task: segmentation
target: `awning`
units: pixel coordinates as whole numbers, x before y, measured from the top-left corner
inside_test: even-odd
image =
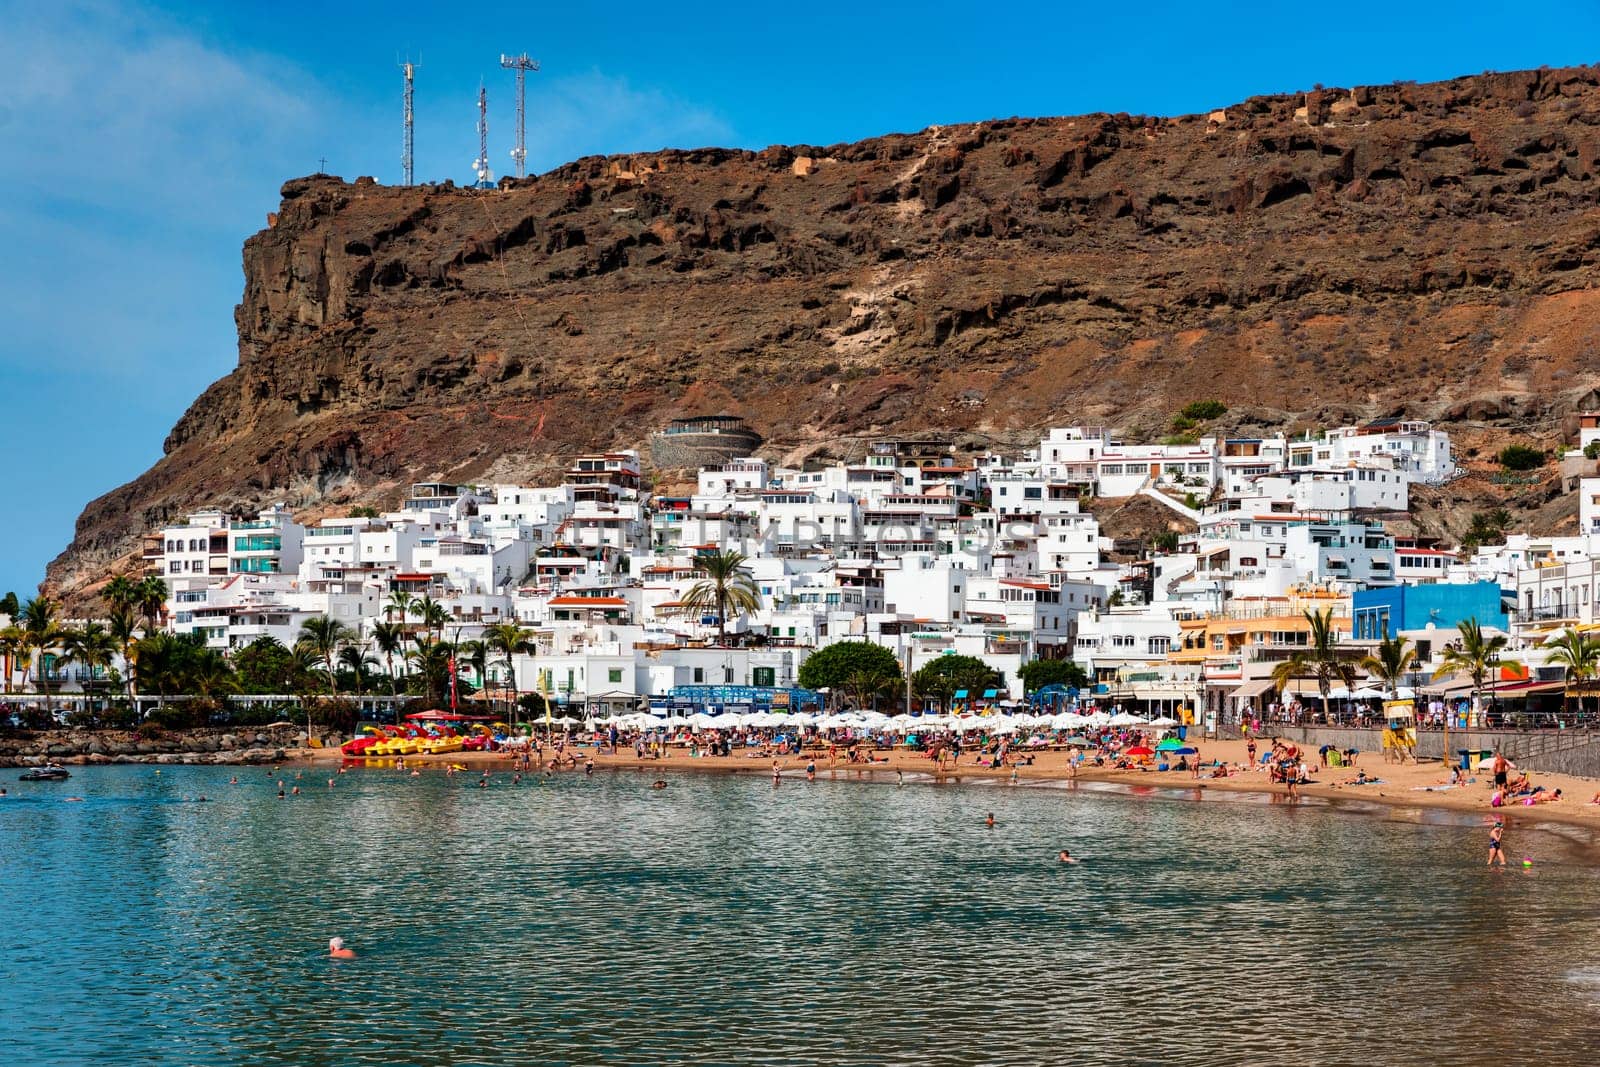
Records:
[[[1270,679],[1259,679],[1244,682],[1231,692],[1229,696],[1236,699],[1246,699],[1259,697],[1276,688],[1275,683]]]
[[[998,697],[998,691],[995,689],[986,689],[983,694],[983,699],[992,699]]]
[[[968,689],[961,689],[955,691],[953,695],[953,699],[966,699],[968,696]]]
[[[1421,688],[1423,694],[1431,696],[1451,696],[1471,693],[1473,686],[1472,680],[1468,677],[1455,675]]]

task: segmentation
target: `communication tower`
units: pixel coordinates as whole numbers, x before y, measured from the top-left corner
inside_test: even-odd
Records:
[[[515,146],[510,153],[515,163],[516,175],[519,179],[525,177],[526,151],[525,126],[525,74],[530,71],[536,72],[540,70],[540,63],[524,53],[516,56],[501,55],[501,68],[514,69],[516,84],[516,139]]]
[[[414,113],[413,104],[414,82],[414,72],[418,64],[413,63],[408,59],[401,64],[404,77],[403,112],[403,185],[408,186],[414,185],[414,144],[413,127]]]
[[[478,119],[477,128],[479,136],[480,150],[477,158],[474,162],[474,169],[476,176],[475,187],[480,188],[493,188],[492,173],[487,162],[487,134],[488,130],[487,113],[487,98],[486,89],[480,82],[480,91],[478,95]]]

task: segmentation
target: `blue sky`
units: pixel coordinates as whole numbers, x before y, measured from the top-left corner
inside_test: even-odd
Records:
[[[324,156],[332,173],[399,181],[400,54],[420,58],[416,110],[417,179],[470,179],[478,79],[490,87],[490,165],[508,171],[513,109],[512,76],[498,67],[499,53],[527,51],[544,65],[529,81],[529,170],[542,171],[578,155],[708,145],[826,144],[928,125],[994,117],[1100,111],[1169,114],[1205,110],[1261,93],[1588,62],[1600,37],[1600,4],[1530,5],[1510,10],[1502,3],[1407,4],[1366,9],[1247,4],[897,3],[606,2],[437,4],[149,3],[0,1],[0,483],[0,589],[30,594],[86,501],[139,474],[159,457],[164,435],[193,398],[237,362],[232,313],[241,291],[240,243],[262,225],[284,178],[312,172]]]

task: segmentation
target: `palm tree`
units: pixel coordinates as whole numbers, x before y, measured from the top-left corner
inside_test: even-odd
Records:
[[[109,633],[119,646],[122,656],[130,706],[134,706],[136,702],[133,665],[135,641],[139,632],[139,619],[133,607],[127,603],[114,606],[109,617]]]
[[[407,654],[407,659],[414,664],[416,677],[430,703],[441,703],[444,689],[448,682],[449,665],[452,649],[447,642],[437,640],[427,634],[418,634],[413,639],[413,647]]]
[[[91,681],[97,669],[109,668],[119,651],[119,641],[102,623],[90,621],[80,629],[67,631],[62,638],[63,653],[62,662],[67,663],[76,662],[88,667]]]
[[[457,661],[472,668],[477,686],[482,689],[487,687],[487,669],[489,658],[489,649],[484,640],[473,640],[459,642],[457,646]]]
[[[1355,669],[1350,659],[1342,655],[1338,647],[1338,634],[1332,623],[1332,608],[1319,612],[1307,610],[1303,613],[1310,626],[1307,645],[1276,666],[1272,673],[1272,681],[1281,691],[1291,680],[1308,677],[1316,680],[1322,703],[1324,720],[1329,720],[1329,694],[1333,680],[1339,680],[1347,687],[1354,683]]]
[[[137,586],[139,610],[147,621],[149,630],[154,630],[163,611],[168,594],[168,588],[164,580],[155,576],[148,576],[140,581]]]
[[[392,614],[400,624],[404,625],[408,617],[414,610],[414,601],[410,593],[400,590],[395,590],[390,593],[384,607],[384,612],[386,619]]]
[[[519,654],[531,654],[535,651],[534,634],[514,621],[508,621],[490,625],[484,632],[484,643],[491,652],[498,653],[504,660],[508,676],[508,683],[512,693],[511,724],[515,725],[519,696],[513,658]]]
[[[140,686],[147,691],[154,690],[158,698],[158,706],[165,707],[165,698],[183,687],[185,668],[190,654],[195,648],[192,634],[181,637],[162,631],[158,631],[140,639],[135,646],[134,660]]]
[[[442,639],[444,627],[449,623],[450,615],[444,605],[433,600],[430,596],[424,595],[417,604],[417,612],[425,627],[434,633],[437,638]]]
[[[353,641],[356,635],[343,623],[326,615],[306,619],[303,623],[296,643],[316,653],[326,668],[331,694],[337,695],[338,690],[334,664],[335,657],[343,646]]]
[[[1545,647],[1549,649],[1548,662],[1564,667],[1568,691],[1564,695],[1564,706],[1570,698],[1570,692],[1575,682],[1580,692],[1577,711],[1582,712],[1582,690],[1586,682],[1592,680],[1600,670],[1600,641],[1573,628],[1569,628],[1545,643]]]
[[[394,653],[401,651],[404,635],[403,623],[378,622],[373,625],[373,643],[378,652],[384,656],[388,674],[391,696],[396,695],[396,681],[394,671]]]
[[[1360,668],[1386,688],[1392,699],[1396,696],[1399,688],[1418,663],[1418,654],[1407,639],[1398,635],[1392,638],[1387,637],[1380,641],[1374,654],[1367,655],[1359,663]]]
[[[65,632],[57,621],[58,604],[50,597],[40,596],[29,600],[23,605],[20,618],[23,634],[25,662],[24,687],[27,679],[27,665],[36,653],[39,660],[38,677],[42,685],[47,713],[52,711],[46,657],[50,650],[56,648]]]
[[[857,706],[876,710],[876,702],[879,697],[894,691],[897,679],[880,670],[864,669],[853,672],[843,680],[842,686]]]
[[[10,695],[12,676],[16,662],[22,657],[26,646],[22,627],[15,625],[10,625],[0,630],[0,670],[3,670],[3,676],[0,680],[3,684],[4,694]]]
[[[377,666],[377,660],[357,645],[345,645],[340,651],[338,657],[339,666],[354,675],[356,693],[363,693],[368,687],[373,671]]]
[[[113,612],[119,609],[136,609],[140,602],[139,584],[126,575],[117,575],[109,580],[102,591],[102,597]]]
[[[237,692],[239,688],[238,676],[221,652],[211,648],[198,648],[192,654],[184,672],[187,687],[195,694],[208,698],[214,698],[223,694]]]
[[[759,610],[761,602],[760,594],[746,566],[747,557],[738,551],[726,550],[697,557],[696,568],[707,577],[693,585],[682,599],[683,606],[692,610],[714,611],[718,621],[719,646],[726,645],[726,624],[730,613],[737,617]]]
[[[1445,647],[1441,657],[1441,666],[1433,675],[1435,680],[1450,674],[1465,673],[1472,679],[1473,687],[1472,725],[1476,724],[1481,702],[1481,694],[1488,672],[1498,664],[1518,666],[1514,661],[1500,659],[1500,652],[1508,645],[1508,638],[1502,634],[1486,637],[1474,616],[1458,623],[1459,642]],[[1443,759],[1447,766],[1449,762],[1449,723],[1451,715],[1446,714],[1443,737]]]

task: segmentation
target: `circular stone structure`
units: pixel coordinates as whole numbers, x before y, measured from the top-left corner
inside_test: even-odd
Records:
[[[742,418],[729,415],[711,415],[673,419],[666,429],[651,435],[649,445],[652,462],[657,468],[696,468],[719,465],[733,459],[752,455],[763,442],[762,436],[745,425]]]

